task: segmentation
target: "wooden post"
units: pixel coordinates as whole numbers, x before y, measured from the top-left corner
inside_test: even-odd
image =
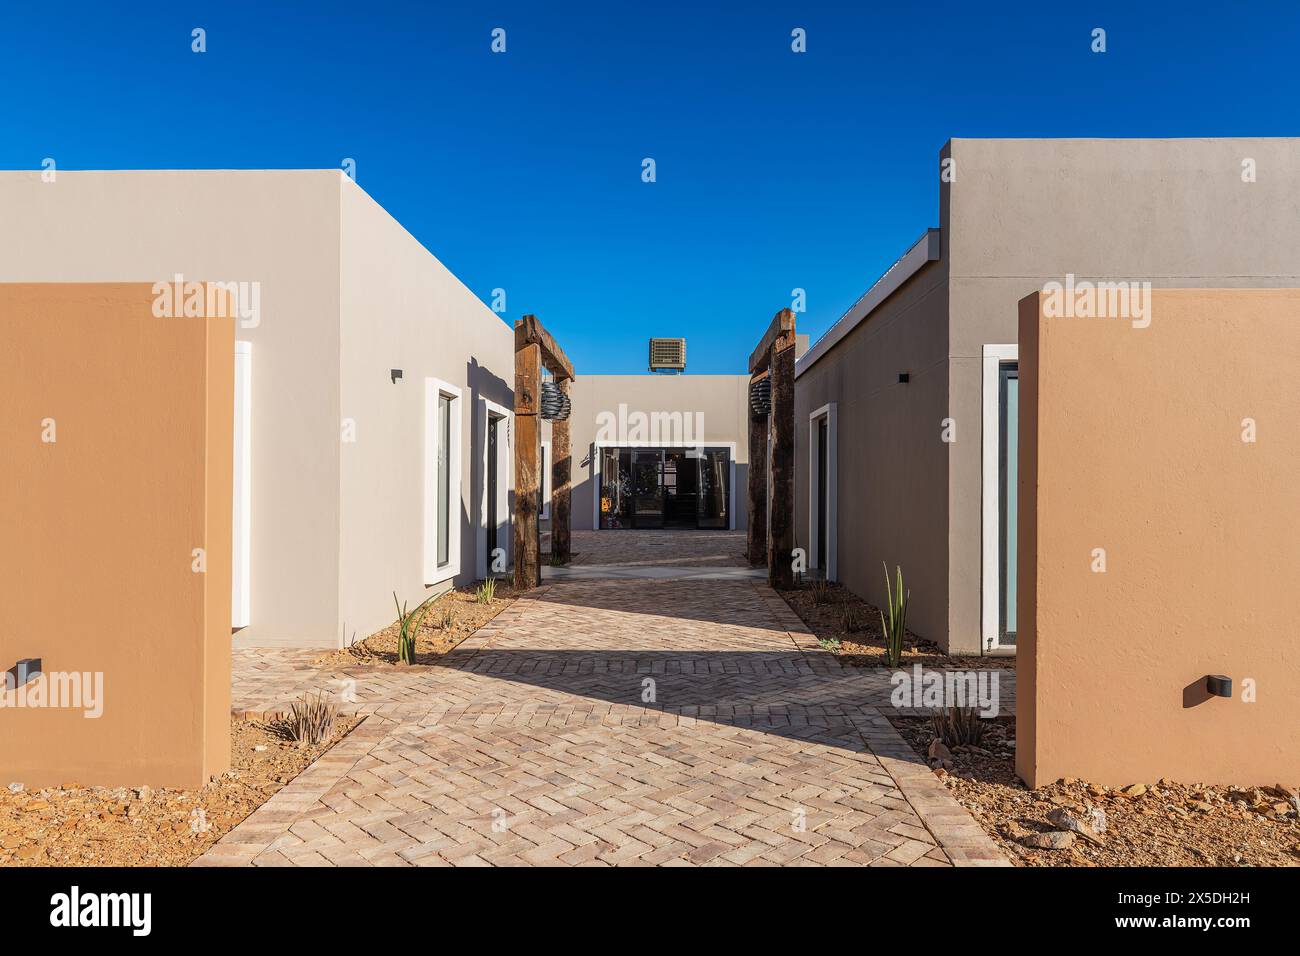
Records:
[[[750,565],[756,567],[767,563],[767,418],[754,413],[751,407],[749,415],[748,442],[748,519],[747,554]]]
[[[570,424],[567,419],[552,421],[552,468],[551,543],[552,561],[556,564],[568,564],[571,557],[571,467]],[[568,379],[558,379],[557,383],[562,393],[568,395],[570,383]]]
[[[523,321],[516,324],[515,379],[514,387],[515,405],[515,466],[514,577],[516,590],[526,590],[540,585],[539,531],[537,507],[540,478],[540,372],[541,349],[537,343],[524,341]]]
[[[793,559],[794,539],[793,509],[794,493],[794,424],[795,318],[792,312],[787,309],[779,312],[772,325],[778,330],[772,341],[770,362],[772,408],[770,422],[771,461],[768,574],[771,587],[791,589],[794,585]]]
[[[765,555],[771,587],[793,588],[794,405],[795,314],[787,307],[776,314],[750,357],[749,372],[755,378],[767,373],[771,382],[771,409],[767,422],[750,428],[750,535],[751,561],[757,541],[755,527],[766,525]],[[762,487],[756,486],[754,472],[759,471]],[[765,523],[758,518],[761,513],[766,519]]]

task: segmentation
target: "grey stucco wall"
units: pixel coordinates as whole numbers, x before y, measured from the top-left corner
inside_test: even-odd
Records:
[[[942,641],[947,621],[947,447],[941,440],[941,421],[947,415],[947,265],[942,259],[925,265],[855,329],[795,379],[795,525],[797,546],[809,548],[809,415],[831,401],[837,404],[837,563],[839,580],[854,592],[878,605],[884,601],[884,565],[901,566],[912,597],[910,624],[915,633]],[[911,381],[900,385],[897,374],[908,371]]]

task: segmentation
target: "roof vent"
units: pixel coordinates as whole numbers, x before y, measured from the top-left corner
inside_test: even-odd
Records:
[[[662,371],[670,371],[679,372],[684,371],[686,362],[686,344],[684,338],[650,338],[649,343],[649,368],[651,372]]]

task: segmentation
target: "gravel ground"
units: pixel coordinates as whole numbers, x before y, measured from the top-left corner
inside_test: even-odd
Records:
[[[332,739],[320,747],[302,748],[284,738],[280,725],[232,719],[232,768],[223,777],[197,790],[134,788],[83,788],[74,783],[31,792],[0,788],[0,866],[184,866],[196,858],[354,728],[361,719],[350,717],[337,719]]]
[[[832,583],[821,591],[810,582],[798,588],[778,592],[812,632],[848,666],[887,667],[880,613],[878,609],[838,583]],[[1015,668],[1015,657],[957,657],[945,655],[935,643],[909,633],[899,667],[908,668],[915,664],[964,670]]]
[[[1277,785],[1234,788],[1179,783],[1165,780],[1112,789],[1069,778],[1033,791],[1027,788],[1014,774],[1014,718],[993,720],[979,749],[956,748],[947,755],[947,771],[941,765],[936,771],[952,794],[1020,866],[1300,866],[1300,793]],[[928,757],[934,736],[929,718],[890,718],[920,756]],[[1083,824],[1089,835],[1070,830],[1070,821]]]
[[[432,602],[416,640],[416,664],[431,664],[474,633],[512,603],[516,597],[513,588],[505,579],[497,579],[493,601],[481,604],[477,599],[478,585],[448,591]],[[400,628],[396,621],[396,608],[394,608],[395,623],[361,641],[339,650],[322,655],[315,663],[322,666],[337,668],[360,664],[370,666],[399,665],[397,651]]]

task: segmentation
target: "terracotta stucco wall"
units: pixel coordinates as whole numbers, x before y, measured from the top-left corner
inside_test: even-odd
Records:
[[[1135,329],[1126,320],[1044,318],[1039,293],[1020,302],[1019,622],[1017,772],[1032,786],[1070,775],[1113,786],[1161,778],[1250,785],[1300,782],[1300,648],[1296,636],[1296,570],[1300,565],[1300,496],[1295,491],[1300,468],[1300,290],[1155,290],[1149,328]],[[1233,677],[1234,698],[1208,698],[1202,689],[1208,673]],[[1243,441],[1245,418],[1254,421],[1256,441]],[[1105,572],[1095,572],[1095,548],[1105,551]],[[1255,682],[1255,702],[1243,700],[1247,679]]]
[[[85,708],[0,707],[0,783],[196,786],[229,766],[232,461],[234,328],[231,320],[155,318],[150,284],[0,285],[0,536],[0,577],[5,583],[4,618],[0,633],[0,670],[12,669],[19,658],[41,658],[47,692],[55,672],[91,674],[102,674],[102,715],[87,718]],[[207,572],[195,573],[193,549],[203,549]]]

